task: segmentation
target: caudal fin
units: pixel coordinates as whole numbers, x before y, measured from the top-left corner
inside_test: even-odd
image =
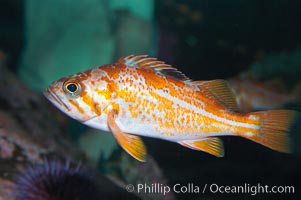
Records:
[[[261,124],[259,132],[256,136],[242,135],[244,137],[251,140],[261,144],[274,150],[287,153],[291,153],[292,151],[289,134],[289,131],[291,124],[297,113],[296,111],[288,110],[272,110],[270,111],[266,111],[254,112],[255,115],[260,116],[261,120]]]

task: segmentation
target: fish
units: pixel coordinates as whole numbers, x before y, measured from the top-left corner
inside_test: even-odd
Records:
[[[252,77],[238,76],[228,80],[230,88],[232,88],[235,94],[239,110],[239,111],[244,112],[248,112],[258,110],[263,110],[278,109],[282,107],[287,104],[295,103],[300,104],[301,102],[301,81],[297,83],[294,89],[288,92],[282,91],[277,87],[267,82],[259,81]]]
[[[291,152],[290,138],[288,133],[292,122],[298,112],[291,110],[274,110],[245,113],[239,113],[235,97],[227,82],[223,79],[200,81],[194,81],[175,68],[163,62],[145,55],[130,55],[120,59],[115,64],[107,64],[82,72],[67,76],[53,82],[44,92],[45,97],[64,113],[87,126],[112,133],[119,144],[125,151],[138,161],[145,162],[146,154],[146,148],[140,136],[151,137],[177,143],[185,147],[195,150],[203,151],[218,157],[224,156],[224,150],[223,143],[219,136],[239,136],[261,144],[274,150],[287,153]]]

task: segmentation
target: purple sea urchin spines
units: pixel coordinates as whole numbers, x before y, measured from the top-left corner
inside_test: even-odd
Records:
[[[79,200],[84,199],[99,199],[99,187],[96,180],[94,179],[92,174],[80,164],[73,164],[68,160],[64,162],[57,160],[45,160],[43,163],[30,166],[21,172],[19,174],[15,179],[16,185],[15,195],[17,200],[62,200],[75,199]]]

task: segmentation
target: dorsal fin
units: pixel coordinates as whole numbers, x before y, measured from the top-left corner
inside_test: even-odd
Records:
[[[237,103],[236,100],[235,96],[233,92],[229,86],[227,81],[226,80],[218,79],[219,80],[205,81],[194,81],[190,83],[194,85],[200,90],[206,90],[210,92],[213,96],[219,100],[219,102],[223,104],[228,108],[233,111],[238,111]]]
[[[130,66],[138,68],[151,69],[163,75],[172,77],[179,80],[184,81],[190,81],[190,79],[181,72],[179,71],[175,68],[170,65],[169,65],[162,61],[159,61],[155,58],[151,58],[146,56],[148,55],[138,55],[140,56],[129,55],[128,57],[122,58],[118,61],[118,63],[122,63],[128,66]]]

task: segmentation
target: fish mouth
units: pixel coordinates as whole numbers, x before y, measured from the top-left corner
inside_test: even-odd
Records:
[[[54,104],[58,104],[58,105],[63,107],[68,111],[70,111],[69,107],[50,89],[52,88],[47,88],[43,93],[45,97],[49,100]]]

